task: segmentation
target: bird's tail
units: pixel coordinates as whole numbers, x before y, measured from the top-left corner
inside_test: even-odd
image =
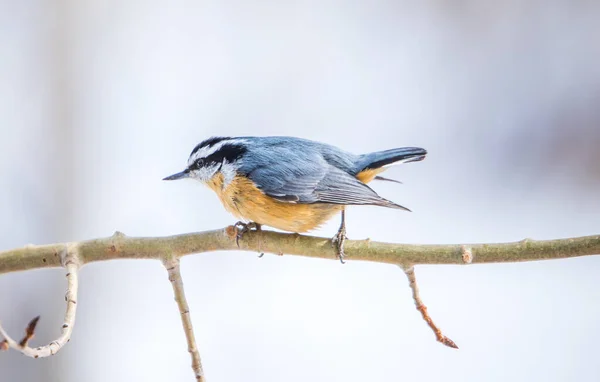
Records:
[[[412,162],[423,160],[427,153],[426,149],[414,147],[406,147],[365,154],[361,155],[359,159],[357,173],[369,169],[376,169],[396,164]]]

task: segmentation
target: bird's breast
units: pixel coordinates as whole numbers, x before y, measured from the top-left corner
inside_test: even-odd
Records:
[[[236,217],[290,232],[306,232],[317,228],[342,210],[345,206],[324,203],[306,204],[299,204],[279,201],[263,193],[251,180],[244,176],[236,175],[229,183],[224,181],[223,174],[218,173],[206,184],[215,192],[226,209]]]

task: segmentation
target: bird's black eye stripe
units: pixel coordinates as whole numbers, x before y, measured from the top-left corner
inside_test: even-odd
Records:
[[[208,156],[204,158],[198,158],[189,166],[189,170],[197,170],[208,165],[212,165],[217,164],[222,165],[223,162],[233,163],[240,158],[245,154],[247,150],[245,146],[237,144],[224,144],[223,146],[213,153]]]
[[[245,146],[238,144],[224,144],[220,149],[205,158],[206,163],[221,163],[225,160],[227,162],[232,163],[241,158],[245,154],[247,150]]]
[[[204,164],[204,160],[203,158],[199,158],[193,163],[192,168],[196,170],[202,168]]]
[[[190,165],[188,166],[187,170],[188,172],[191,171],[197,170],[204,166],[204,159],[202,158],[200,158],[198,159]]]

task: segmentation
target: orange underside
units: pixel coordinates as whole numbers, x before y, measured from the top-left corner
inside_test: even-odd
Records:
[[[278,201],[266,195],[256,187],[252,181],[244,177],[236,176],[224,189],[223,185],[224,181],[222,173],[218,173],[206,184],[215,192],[226,209],[239,219],[250,221],[287,231],[301,233],[314,230],[345,208],[341,205],[319,203],[311,204],[298,204]],[[365,183],[371,182],[377,174],[381,173],[384,169],[377,169],[363,171],[357,175],[357,179]]]
[[[356,178],[365,184],[371,182],[376,176],[386,170],[382,166],[381,168],[373,169],[367,169],[357,174]]]

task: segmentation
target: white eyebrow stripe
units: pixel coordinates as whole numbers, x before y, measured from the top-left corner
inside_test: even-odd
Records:
[[[200,158],[205,158],[213,154],[221,149],[225,145],[229,144],[233,144],[246,143],[246,141],[242,139],[229,139],[227,140],[223,140],[211,146],[207,146],[200,149],[195,153],[189,157],[188,162],[188,166],[191,166],[194,162]]]
[[[212,154],[220,149],[223,145],[223,141],[221,141],[211,146],[207,146],[202,148],[192,155],[188,160],[188,166],[194,163],[197,159],[202,158],[204,158]]]

